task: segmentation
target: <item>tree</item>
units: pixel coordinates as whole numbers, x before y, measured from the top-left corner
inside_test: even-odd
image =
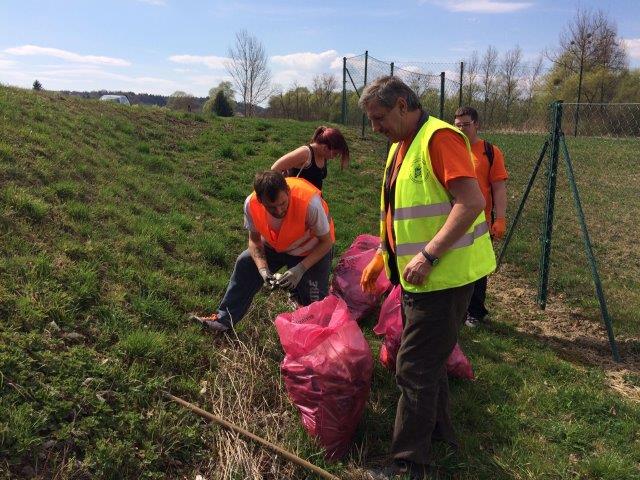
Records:
[[[232,82],[228,81],[221,81],[217,86],[210,89],[208,95],[210,100],[214,100],[218,92],[222,91],[232,108],[235,109],[236,104],[235,97],[235,93]]]
[[[36,79],[33,83],[33,90],[38,91],[44,90],[43,89],[43,87],[40,81]]]
[[[338,87],[338,82],[335,76],[331,74],[318,74],[313,79],[313,91],[314,117],[317,119],[331,120],[332,107],[333,107],[337,99],[335,92]]]
[[[541,53],[534,62],[528,66],[525,70],[526,72],[525,79],[527,91],[527,101],[530,105],[533,100],[534,94],[540,83],[540,78],[542,74],[544,63],[544,59]]]
[[[565,98],[575,98],[580,102],[583,98],[588,102],[603,102],[608,101],[615,96],[615,90],[622,73],[628,69],[628,56],[621,41],[617,37],[617,26],[601,10],[595,11],[580,9],[576,14],[572,21],[560,35],[558,48],[554,51],[546,51],[546,56],[555,64],[548,78],[548,89],[559,93]],[[572,90],[567,89],[572,85]]]
[[[474,49],[470,57],[464,65],[464,71],[463,73],[464,77],[463,84],[466,84],[465,105],[471,106],[479,91],[479,87],[477,83],[479,63],[478,52]]]
[[[219,90],[214,99],[212,108],[216,115],[223,117],[229,117],[233,116],[233,109],[226,96],[223,91]]]
[[[195,98],[190,94],[183,91],[177,91],[171,94],[167,103],[167,107],[171,109],[177,110],[181,110],[190,111],[198,106]]]
[[[267,55],[261,42],[255,37],[249,34],[245,29],[236,34],[236,41],[234,46],[228,50],[229,61],[225,65],[242,97],[245,116],[252,116],[254,112],[254,106],[263,102],[270,96],[270,88],[271,74],[267,64]]]
[[[496,76],[498,65],[498,53],[495,47],[489,46],[484,54],[480,65],[481,81],[483,92],[483,106],[482,121],[488,124],[489,120],[487,113],[489,102],[493,99],[495,92]]]
[[[522,67],[521,63],[522,51],[518,45],[515,48],[506,52],[500,66],[500,72],[502,83],[502,92],[504,96],[505,110],[505,120],[508,124],[511,107],[519,95],[519,88],[518,83],[520,78]]]

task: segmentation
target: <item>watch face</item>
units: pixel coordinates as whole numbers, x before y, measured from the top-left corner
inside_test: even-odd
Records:
[[[433,258],[432,263],[431,261],[432,266],[436,266],[439,262],[439,258]]]

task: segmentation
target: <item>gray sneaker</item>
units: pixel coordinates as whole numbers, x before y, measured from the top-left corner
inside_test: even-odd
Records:
[[[198,322],[204,329],[214,332],[226,332],[230,328],[219,321],[218,320],[218,314],[213,314],[209,316],[200,316],[193,314],[189,315],[189,320]]]
[[[392,463],[382,468],[371,469],[366,471],[365,476],[368,480],[390,480],[394,479],[419,480],[427,480],[433,478],[431,477],[432,467],[429,465],[421,465],[408,461],[396,460]]]
[[[478,319],[473,316],[469,314],[468,313],[465,321],[465,325],[468,327],[474,328],[478,326],[480,322]]]

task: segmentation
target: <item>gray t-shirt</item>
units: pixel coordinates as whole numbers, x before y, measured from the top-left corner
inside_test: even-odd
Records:
[[[317,236],[326,235],[330,230],[329,220],[323,208],[320,195],[316,195],[312,197],[307,210],[305,221],[305,226],[308,233],[299,242],[295,242],[286,253],[293,255],[297,255],[304,251],[314,247],[318,242]],[[246,198],[244,205],[244,225],[247,230],[254,233],[259,233],[254,224],[249,211],[249,202],[251,195]],[[283,219],[278,219],[272,216],[267,211],[267,219],[270,227],[276,232],[280,229]]]

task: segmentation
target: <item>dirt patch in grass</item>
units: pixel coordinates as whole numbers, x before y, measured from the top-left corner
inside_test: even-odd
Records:
[[[631,336],[615,335],[622,362],[617,362],[613,360],[605,328],[600,318],[594,318],[586,314],[583,309],[568,305],[564,294],[550,292],[545,310],[540,310],[536,302],[536,290],[524,280],[517,268],[509,264],[503,264],[499,272],[492,276],[488,289],[497,307],[493,317],[512,325],[520,332],[550,346],[562,357],[569,361],[599,366],[604,370],[609,387],[623,396],[640,403],[640,384],[637,380],[640,376],[640,338]]]

